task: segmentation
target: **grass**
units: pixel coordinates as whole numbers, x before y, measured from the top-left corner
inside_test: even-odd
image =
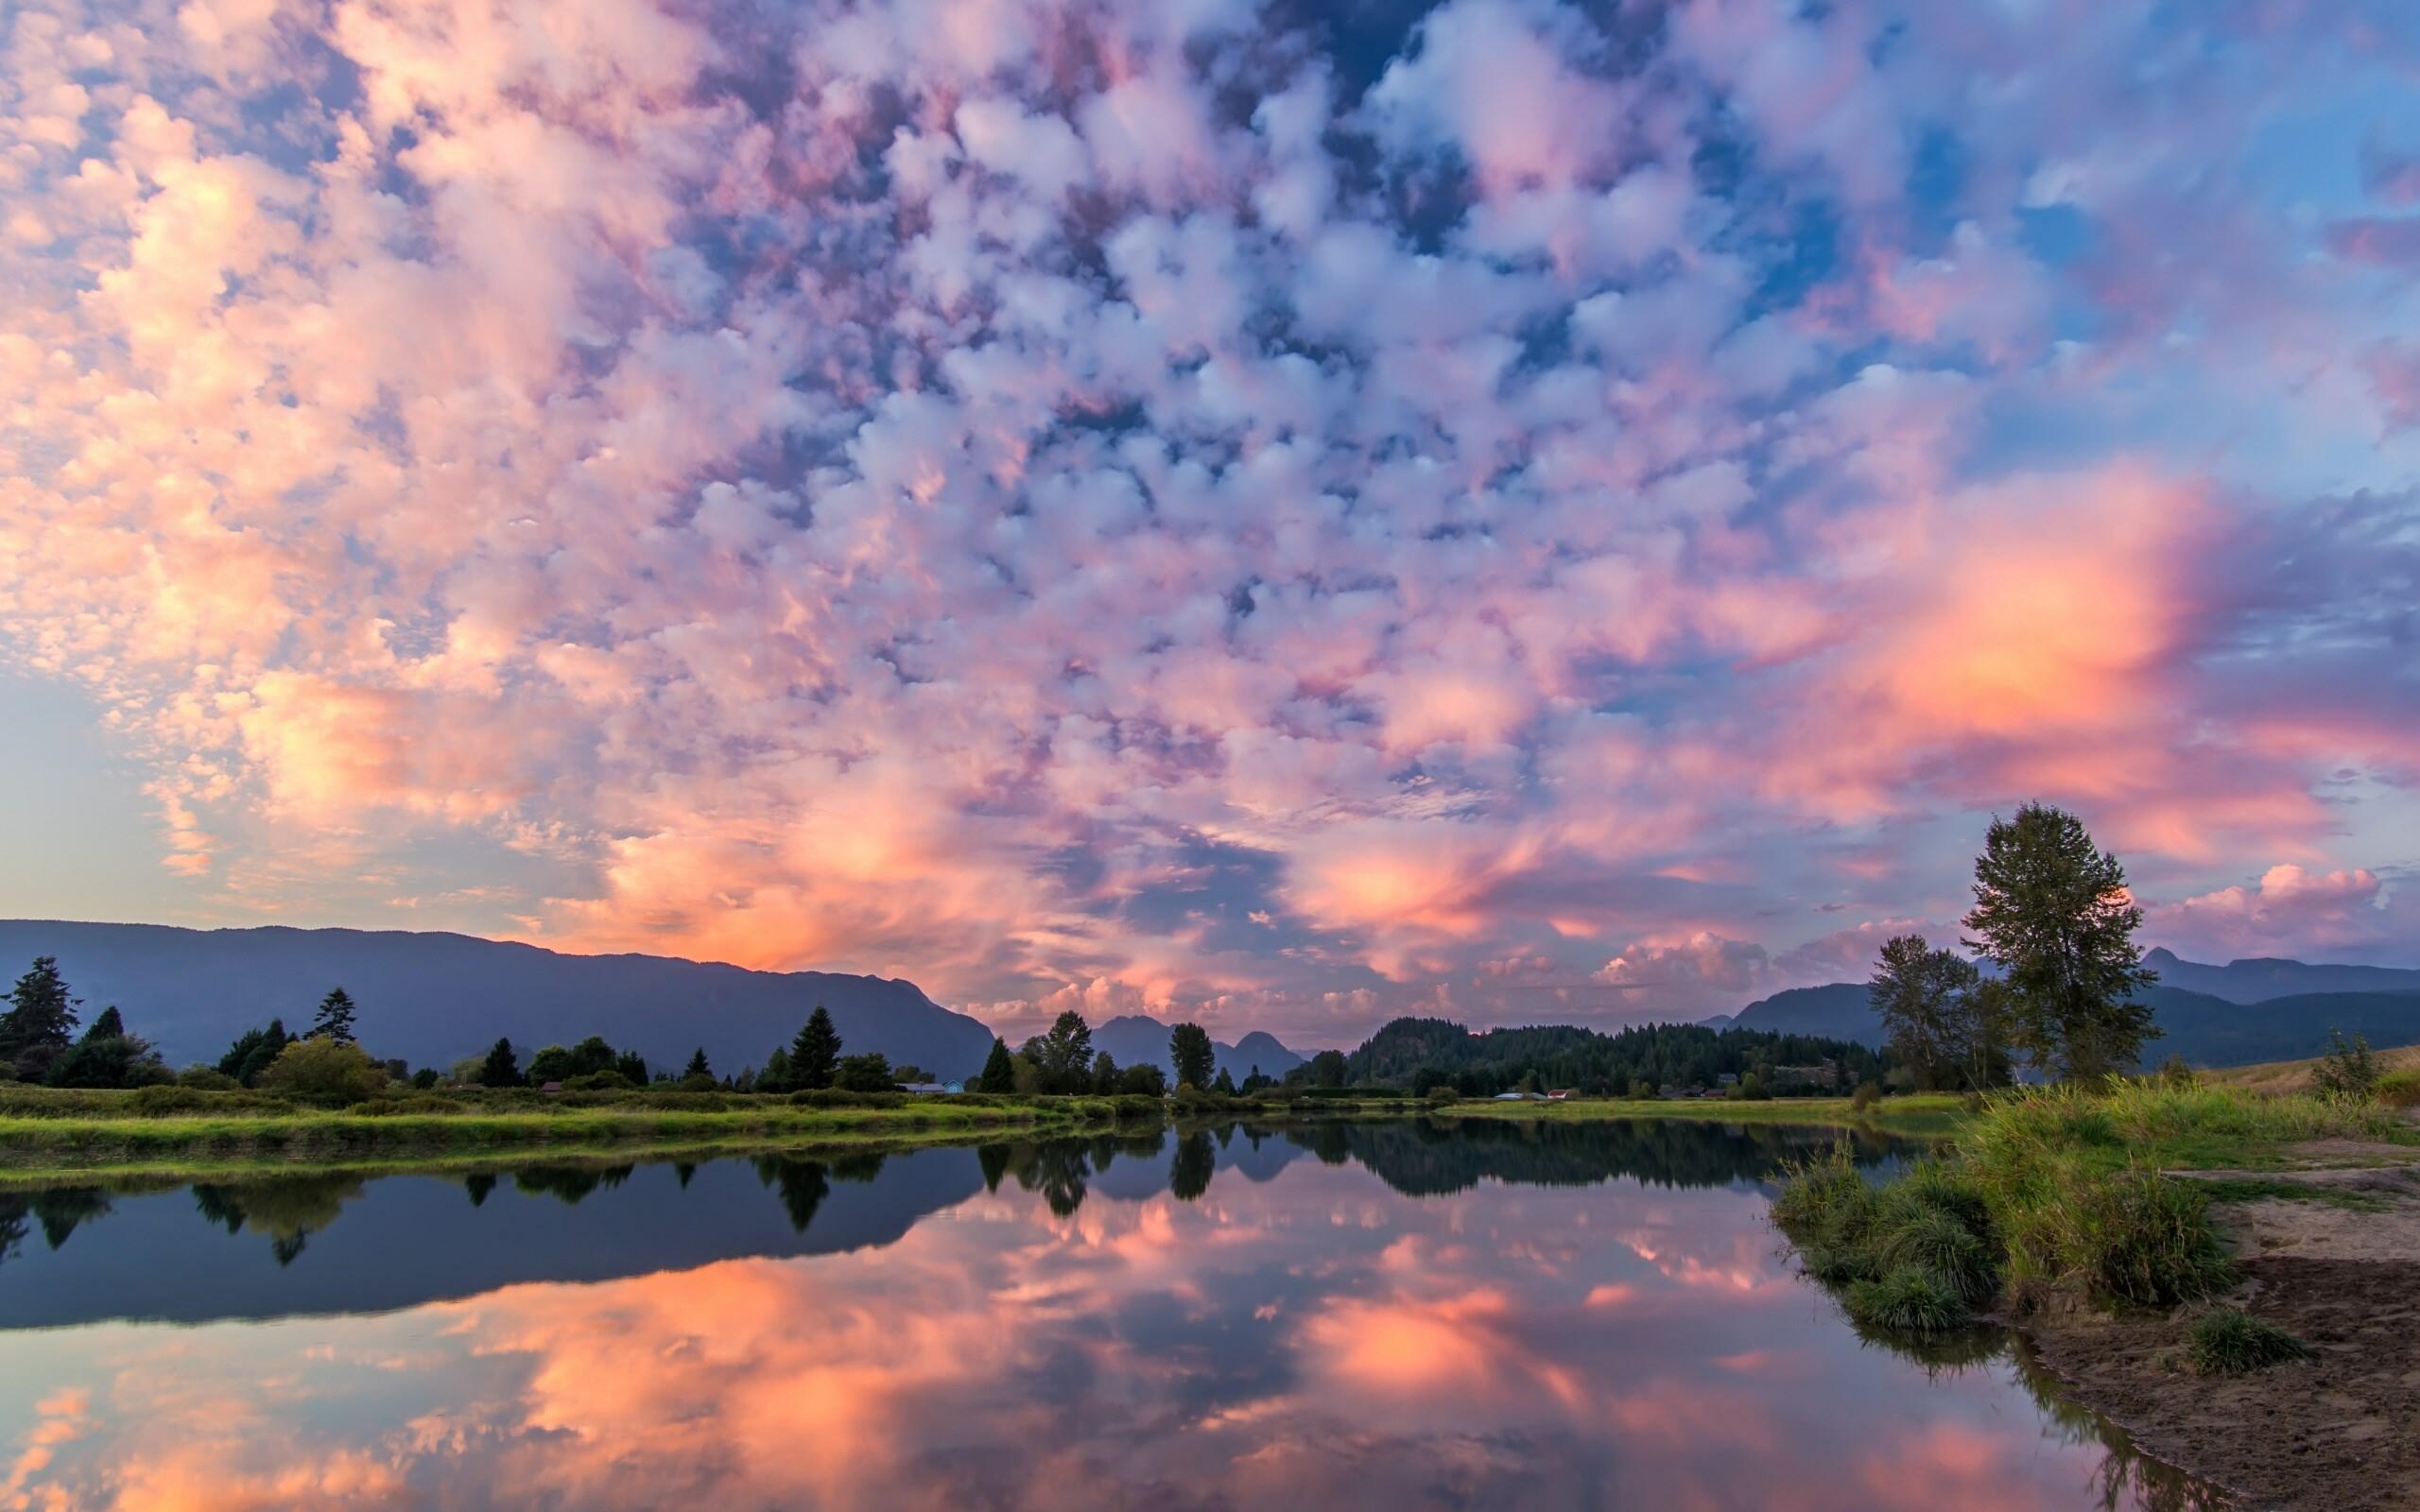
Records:
[[[2199,1074],[2205,1082],[2271,1094],[2308,1093],[2314,1090],[2314,1073],[2324,1057],[2204,1071]],[[2398,1085],[2413,1089],[2414,1098],[2395,1105],[2408,1107],[2420,1100],[2420,1045],[2374,1050],[2377,1064],[2386,1080],[2401,1079]]]
[[[1886,1098],[1867,1109],[1856,1109],[1848,1098],[1778,1098],[1755,1101],[1579,1098],[1551,1103],[1474,1100],[1439,1105],[1428,1109],[1437,1116],[1584,1122],[1633,1119],[1674,1119],[1704,1122],[1780,1124],[1828,1126],[1870,1125],[1914,1136],[1945,1136],[1953,1131],[1962,1118],[1962,1099],[1945,1093]]]
[[[867,1106],[817,1106],[769,1098],[723,1100],[739,1106],[681,1107],[643,1098],[580,1106],[464,1099],[441,1109],[406,1101],[399,1111],[364,1104],[339,1110],[241,1102],[227,1111],[173,1111],[148,1116],[97,1113],[82,1101],[51,1111],[30,1112],[21,1092],[0,1113],[0,1169],[62,1172],[110,1168],[183,1168],[251,1164],[337,1163],[387,1155],[475,1155],[533,1148],[579,1150],[812,1143],[877,1136],[941,1138],[1012,1127],[1096,1128],[1161,1118],[1157,1100],[1100,1098],[998,1099],[920,1097],[866,1100]]]
[[[2264,1200],[2302,1201],[2362,1212],[2386,1211],[2392,1205],[2386,1199],[2373,1193],[2305,1182],[2250,1177],[2204,1178],[2199,1183],[2213,1203],[2251,1202]]]
[[[2290,1183],[2243,1178],[2206,1182],[2164,1176],[2163,1170],[2257,1168],[2284,1163],[2290,1144],[2322,1137],[2413,1143],[2411,1130],[2388,1109],[2299,1094],[2267,1096],[2236,1086],[2142,1079],[2093,1091],[2067,1087],[2015,1089],[1995,1094],[1956,1130],[1942,1158],[1920,1162],[1889,1187],[1869,1187],[1843,1148],[1788,1169],[1773,1207],[1773,1219],[1793,1243],[1808,1274],[1841,1291],[1844,1307],[1865,1326],[1927,1335],[1958,1326],[1992,1298],[2048,1287],[2081,1290],[2105,1302],[2164,1307],[2208,1297],[2231,1283],[2235,1273],[2207,1214],[2212,1201],[2287,1194],[2330,1200]]]
[[[2187,1344],[2188,1357],[2195,1370],[2205,1375],[2240,1374],[2309,1358],[2311,1351],[2305,1342],[2285,1330],[2232,1307],[2217,1307],[2204,1314],[2189,1326]]]

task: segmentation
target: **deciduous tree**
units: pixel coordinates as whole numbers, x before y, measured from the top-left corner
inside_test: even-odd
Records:
[[[1179,1087],[1190,1086],[1199,1090],[1207,1088],[1215,1073],[1215,1050],[1208,1035],[1200,1025],[1188,1022],[1175,1024],[1170,1031],[1170,1055]]]
[[[1994,819],[1976,865],[1975,906],[1964,919],[1968,946],[2002,968],[2009,991],[2010,1040],[2036,1067],[2066,1079],[2088,1079],[2124,1071],[2138,1061],[2144,1040],[2158,1036],[2151,1006],[2133,995],[2158,979],[2140,965],[2141,952],[2133,936],[2143,919],[2115,855],[2098,849],[2079,817],[2056,807],[2029,802],[2010,820]]]

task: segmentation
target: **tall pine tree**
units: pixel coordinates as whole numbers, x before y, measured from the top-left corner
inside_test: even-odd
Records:
[[[1002,1039],[996,1037],[977,1083],[977,1090],[982,1092],[1005,1094],[1015,1091],[1013,1061],[1011,1053]]]
[[[842,1042],[826,1009],[819,1004],[799,1033],[789,1049],[789,1073],[794,1086],[805,1090],[822,1090],[832,1087]]]
[[[80,1000],[73,998],[53,956],[35,957],[29,970],[18,978],[9,996],[10,1008],[0,1016],[0,1059],[15,1064],[19,1074],[34,1080],[46,1074],[51,1061],[68,1047],[79,1018],[75,1009]]]
[[[304,1038],[332,1040],[338,1043],[351,1044],[355,1042],[354,1027],[356,1005],[342,987],[337,985],[320,1001],[315,1020]]]

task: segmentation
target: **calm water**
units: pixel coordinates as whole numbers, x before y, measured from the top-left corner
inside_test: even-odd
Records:
[[[1970,1340],[1927,1361],[1861,1340],[1777,1252],[1760,1180],[1811,1132],[1661,1124],[1430,1130],[1400,1124],[931,1149],[832,1163],[776,1159],[457,1175],[0,1195],[0,1507],[1152,1507],[2057,1508],[2186,1504],[2193,1493],[2036,1387],[2000,1340]]]

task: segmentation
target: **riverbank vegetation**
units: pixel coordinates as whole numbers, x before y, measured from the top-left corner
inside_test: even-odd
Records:
[[[2209,1216],[2216,1190],[2169,1173],[2196,1169],[2277,1168],[2292,1144],[2322,1138],[2411,1143],[2420,1159],[2420,1135],[2377,1105],[2309,1096],[2274,1097],[2178,1078],[2123,1080],[2102,1089],[2065,1086],[2016,1089],[1994,1094],[1953,1135],[1947,1150],[1883,1188],[1870,1186],[1843,1153],[1801,1162],[1786,1174],[1772,1213],[1811,1276],[1837,1289],[1851,1316],[1876,1328],[1931,1334],[1966,1325],[1987,1309],[2019,1314],[2064,1289],[2104,1303],[2162,1307],[2211,1297],[2231,1284],[2236,1273]]]

